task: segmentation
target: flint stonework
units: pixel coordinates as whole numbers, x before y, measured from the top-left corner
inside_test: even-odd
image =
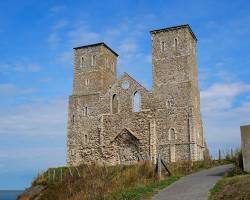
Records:
[[[140,159],[151,159],[155,164],[159,153],[164,161],[171,162],[186,160],[203,160],[205,145],[200,108],[200,95],[198,81],[198,73],[196,59],[196,46],[197,40],[188,24],[157,30],[151,31],[152,49],[152,56],[153,88],[149,91],[126,73],[117,79],[116,74],[117,59],[118,55],[104,43],[100,43],[91,45],[74,48],[74,74],[73,93],[69,98],[67,156],[67,165],[73,165],[97,163],[110,165],[121,164],[131,164],[136,162]],[[136,95],[140,97],[139,100],[134,99]]]
[[[241,144],[243,159],[243,163],[244,171],[249,172],[250,174],[250,125],[246,125],[248,126],[241,126]]]

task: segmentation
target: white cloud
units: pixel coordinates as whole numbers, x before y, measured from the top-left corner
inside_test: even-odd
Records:
[[[59,61],[65,64],[66,65],[67,65],[72,67],[73,63],[72,64],[73,56],[73,52],[71,51],[64,51],[66,52],[62,52],[60,55],[59,54],[57,58],[58,60]]]
[[[60,43],[61,39],[57,33],[54,32],[52,33],[48,36],[47,41],[51,49],[54,50],[57,48]]]
[[[122,52],[124,54],[129,53],[133,53],[137,51],[138,46],[136,42],[134,41],[133,41],[126,40],[122,41],[119,47],[120,52]]]
[[[234,82],[236,83],[216,83],[214,84],[210,87],[205,90],[201,91],[201,94],[203,109],[206,112],[210,112],[210,111],[226,109],[231,107],[233,103],[233,100],[239,95],[243,93],[250,92],[250,85],[244,83],[238,82]]]
[[[52,26],[53,31],[54,30],[58,30],[64,28],[69,24],[68,20],[64,19],[62,19],[58,21]]]
[[[7,83],[3,84],[0,84],[0,95],[25,95],[30,94],[36,92],[36,89],[30,88],[20,88],[13,84]]]
[[[80,23],[76,28],[68,33],[68,34],[70,41],[70,45],[71,43],[74,47],[79,46],[81,46],[83,44],[89,44],[99,42],[100,38],[100,37],[99,33],[97,33],[88,29],[83,23]]]
[[[12,71],[19,72],[37,72],[42,70],[42,68],[39,64],[35,63],[19,62],[15,63],[0,63],[0,72],[5,73],[14,72]]]
[[[247,96],[250,92],[250,85],[245,83],[239,82],[235,82],[233,83],[215,83],[211,86],[206,89],[201,91],[201,103],[205,133],[208,143],[211,148],[211,151],[215,154],[219,148],[228,150],[231,148],[239,147],[240,143],[240,125],[250,123],[250,101],[246,98],[239,102],[239,95]],[[236,100],[238,100],[237,106],[233,105]]]
[[[31,103],[31,104],[0,108],[0,135],[13,134],[13,133],[23,135],[31,135],[35,136],[42,135],[65,135],[66,130],[67,118],[67,102],[66,98],[52,100],[48,102],[44,101]]]

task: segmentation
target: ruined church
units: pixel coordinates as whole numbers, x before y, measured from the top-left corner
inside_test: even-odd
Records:
[[[150,159],[155,163],[158,155],[167,162],[172,162],[184,160],[201,161],[204,156],[205,145],[200,108],[200,98],[196,54],[197,39],[189,25],[182,25],[150,31],[152,44],[152,67],[153,83],[152,90],[148,90],[127,73],[117,79],[117,62],[118,54],[104,43],[91,44],[74,48],[74,68],[73,93],[69,98],[67,154],[67,165],[74,165],[96,163],[103,163],[109,165],[134,163],[141,159]]]

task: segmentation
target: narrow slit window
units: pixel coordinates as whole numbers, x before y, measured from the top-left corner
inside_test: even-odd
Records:
[[[89,113],[87,105],[84,109],[84,116],[88,116],[88,111]]]
[[[84,136],[84,143],[87,144],[88,142],[88,137],[86,133]]]
[[[136,91],[133,96],[133,112],[140,112],[141,110],[141,97],[140,93]]]
[[[112,69],[111,69],[113,73],[115,70],[115,66],[113,61],[112,63]]]
[[[84,67],[85,63],[85,59],[82,55],[80,63],[80,67]]]
[[[85,81],[85,85],[88,86],[89,84],[89,79],[86,79]]]
[[[91,61],[91,65],[94,66],[96,65],[96,55],[93,55]]]
[[[162,52],[165,51],[165,42],[163,40],[161,43],[161,50]]]
[[[107,57],[105,59],[105,67],[108,68],[109,61]]]
[[[174,40],[174,46],[176,52],[178,47],[178,42],[176,38]]]

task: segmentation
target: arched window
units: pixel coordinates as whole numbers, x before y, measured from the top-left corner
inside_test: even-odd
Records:
[[[174,41],[174,45],[175,51],[177,51],[178,43],[177,39],[175,37]]]
[[[118,113],[118,98],[117,94],[114,94],[112,97],[112,114],[114,114]]]
[[[141,110],[141,97],[140,93],[136,91],[133,96],[133,112],[140,112]]]
[[[173,142],[174,141],[176,140],[176,133],[174,129],[175,128],[170,128],[169,133],[169,141]]]

